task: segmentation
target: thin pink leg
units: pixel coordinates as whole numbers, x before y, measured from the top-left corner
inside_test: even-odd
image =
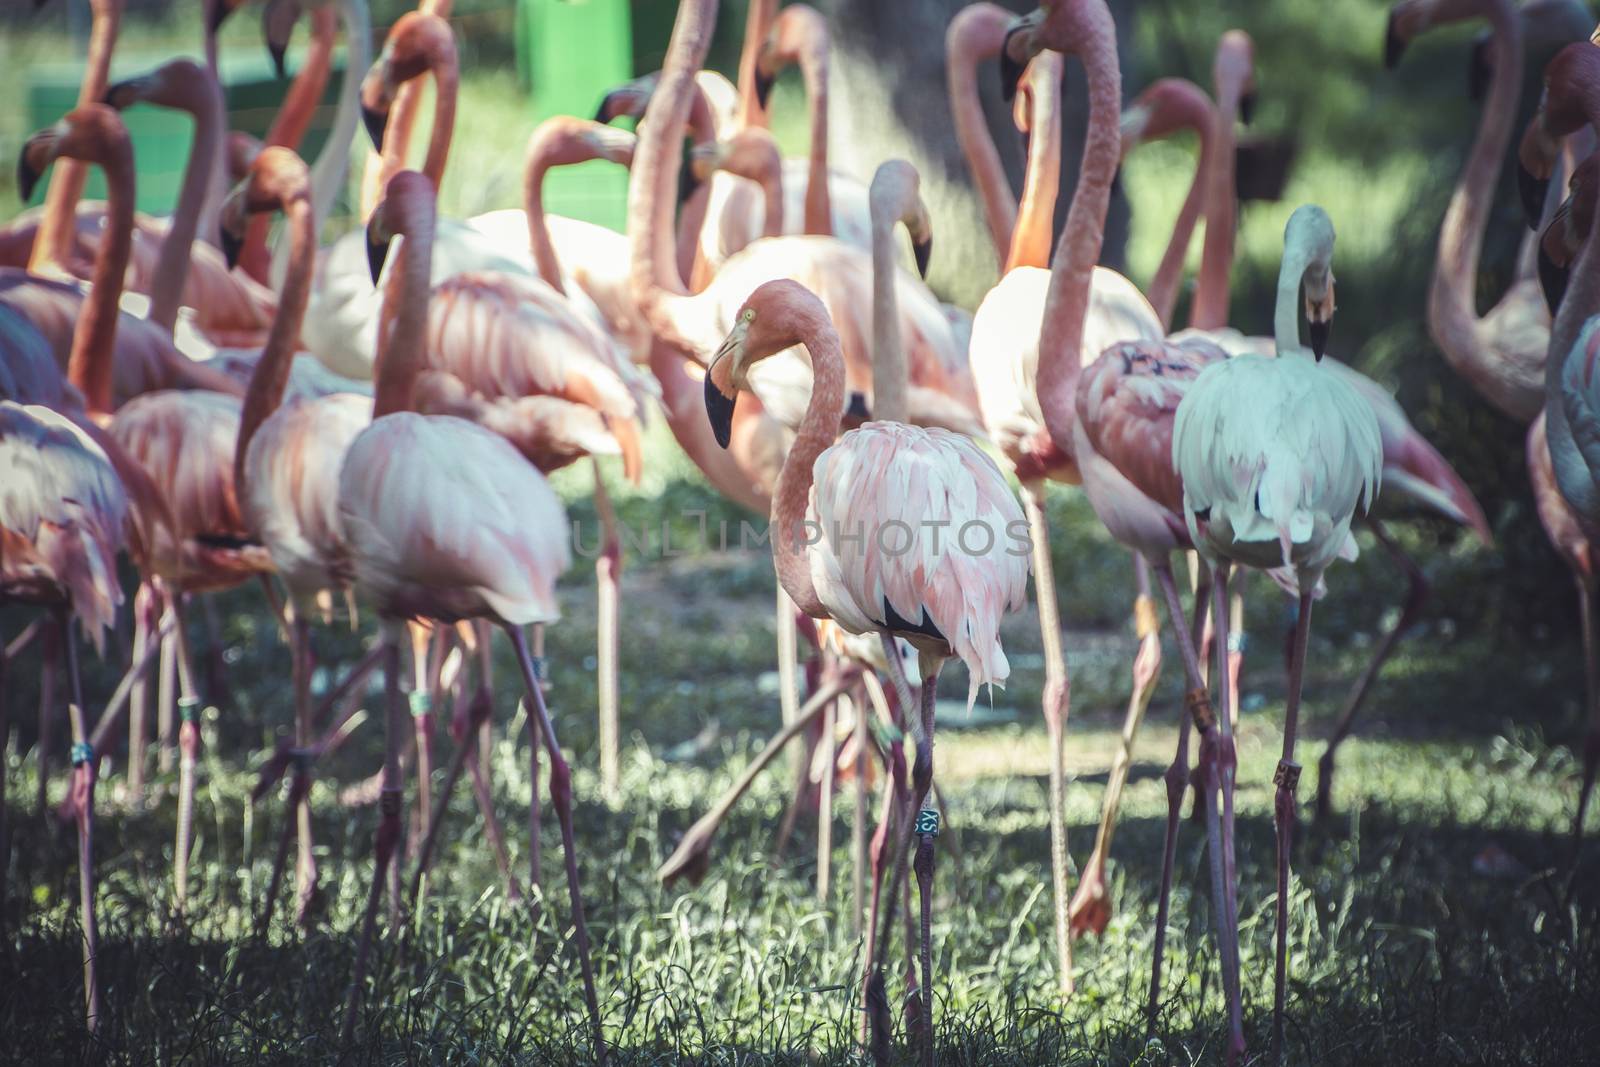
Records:
[[[47,811],[47,792],[55,733],[56,689],[60,650],[60,627],[53,624],[46,627],[41,639],[41,657],[36,751],[38,767],[37,798],[37,810],[42,818]]]
[[[1294,753],[1305,663],[1309,639],[1313,598],[1308,591],[1300,596],[1285,716],[1283,753],[1274,776],[1276,788],[1274,812],[1277,834],[1277,904],[1272,1063],[1282,1063],[1286,979],[1290,857],[1295,810],[1295,792],[1301,768],[1294,760]]]
[[[1242,1000],[1238,927],[1237,876],[1235,853],[1235,786],[1237,762],[1233,731],[1234,713],[1231,700],[1233,693],[1226,684],[1219,684],[1219,705],[1217,709],[1218,734],[1213,772],[1221,794],[1221,830],[1223,873],[1222,891],[1226,917],[1223,929],[1231,940],[1227,958],[1231,967],[1222,975],[1230,993],[1230,1026],[1237,1055],[1243,1055]],[[1214,643],[1215,671],[1219,679],[1226,679],[1228,670],[1230,609],[1228,595],[1231,566],[1223,561],[1217,565],[1213,581],[1213,613],[1218,625]]]
[[[150,685],[142,678],[135,685],[130,696],[127,789],[131,801],[136,805],[143,799],[145,780],[148,735],[149,731],[148,710]],[[136,592],[133,607],[134,632],[132,656],[135,661],[141,659],[153,637],[158,615],[155,595],[149,584],[141,582]]]
[[[96,773],[96,758],[86,729],[77,652],[69,614],[63,611],[58,614],[60,637],[65,653],[69,690],[68,712],[72,739],[72,789],[79,844],[80,903],[81,911],[87,1027],[92,1034],[97,1034],[104,1017],[102,997],[98,974],[98,934],[95,905],[95,878],[93,864],[94,797]]]
[[[918,760],[913,772],[914,785],[921,800],[915,810],[914,832],[919,837],[914,864],[919,890],[920,921],[919,946],[922,982],[922,1067],[934,1067],[935,1059],[933,1014],[934,992],[931,956],[931,923],[935,857],[935,840],[940,830],[938,810],[924,806],[933,777],[933,749],[936,698],[939,669],[937,663],[922,683],[922,737],[918,738]]]
[[[508,624],[505,629],[514,646],[528,692],[550,760],[550,792],[560,826],[575,933],[586,998],[592,1026],[594,1050],[597,1061],[603,1064],[606,1059],[606,1050],[590,954],[590,945],[580,885],[571,807],[570,771],[560,748],[545,704],[541,681],[525,638],[520,627]]]
[[[542,889],[542,814],[540,750],[542,746],[542,726],[532,709],[524,704],[529,743],[529,756],[530,796],[528,814],[528,851],[530,888],[537,891]],[[538,622],[532,628],[531,663],[541,694],[547,686],[544,625]],[[536,891],[536,897],[542,899],[542,893]]]
[[[179,917],[186,911],[198,760],[201,742],[200,721],[200,702],[195,683],[192,652],[188,638],[183,595],[174,591],[169,599],[175,622],[174,633],[179,691],[178,707],[181,721],[179,729],[179,805],[175,846],[174,887],[174,905]]]
[[[864,933],[863,1000],[865,1007],[860,1026],[860,1040],[869,1046],[876,1064],[888,1061],[892,1026],[881,967],[877,966],[878,934],[885,870],[884,860],[891,839],[898,839],[896,816],[903,807],[907,791],[907,770],[903,745],[891,742],[885,750],[886,772],[878,823],[870,844],[871,886],[867,923]],[[893,700],[893,723],[898,726],[903,718],[898,698],[891,692],[888,699]],[[890,920],[884,919],[886,928]]]
[[[401,757],[405,735],[408,729],[406,704],[401,684],[401,653],[399,643],[404,625],[393,620],[384,620],[383,638],[385,677],[385,751],[380,798],[380,820],[374,840],[375,865],[370,885],[352,972],[352,979],[341,1029],[340,1045],[347,1046],[354,1032],[356,1020],[363,998],[365,977],[375,932],[378,908],[388,879],[387,873],[403,834],[402,820],[403,788]]]

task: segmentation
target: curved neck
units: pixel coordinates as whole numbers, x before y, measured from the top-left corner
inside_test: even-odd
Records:
[[[1177,218],[1169,242],[1146,290],[1146,294],[1165,329],[1170,330],[1185,260],[1194,229],[1199,219],[1216,153],[1213,141],[1214,123],[1214,109],[1197,87],[1192,86],[1195,102],[1202,110],[1193,125],[1199,144],[1198,157],[1194,174]],[[1199,285],[1204,286],[1207,274],[1203,263]]]
[[[755,88],[755,73],[757,58],[776,14],[778,0],[750,0],[747,11],[744,40],[741,50],[737,84],[739,101],[735,124],[740,128],[752,126],[766,127],[770,118],[759,102]]]
[[[298,150],[331,77],[333,53],[337,34],[337,17],[331,6],[322,6],[311,9],[311,35],[302,65],[297,71],[264,139],[264,145],[286,147]]]
[[[682,282],[677,263],[673,211],[682,137],[695,89],[693,74],[703,64],[715,23],[718,0],[682,0],[663,67],[652,99],[659,118],[644,125],[637,144],[628,195],[627,231],[630,249],[630,291],[652,329],[661,339],[698,359],[702,358],[689,327],[696,309]]]
[[[832,236],[833,230],[828,173],[829,60],[826,42],[811,42],[803,49],[799,60],[807,93],[810,124],[810,141],[808,179],[804,203],[804,234]]]
[[[151,285],[149,319],[170,334],[174,329],[190,267],[192,245],[197,232],[215,232],[217,206],[212,195],[217,161],[220,157],[224,132],[225,115],[222,91],[214,77],[207,74],[196,80],[192,97],[194,132],[189,158],[166,238],[162,242],[154,278]]]
[[[550,163],[536,147],[530,151],[525,173],[524,192],[524,209],[529,232],[530,247],[535,265],[541,278],[560,293],[566,293],[562,282],[562,270],[549,234],[542,202],[542,184]]]
[[[1567,363],[1586,321],[1600,310],[1600,238],[1600,208],[1594,209],[1584,243],[1569,269],[1569,283],[1553,319],[1545,367],[1546,399],[1555,403],[1562,393],[1561,380]],[[1600,91],[1593,97],[1584,97],[1583,103],[1590,126],[1600,131]],[[1576,357],[1587,358],[1581,350]]]
[[[310,297],[314,272],[317,241],[311,205],[304,197],[291,202],[286,209],[289,238],[289,268],[265,345],[254,367],[244,399],[234,458],[235,485],[242,492],[245,485],[244,468],[250,441],[263,423],[282,403],[295,357],[302,322]]]
[[[54,166],[37,234],[27,268],[36,273],[56,268],[64,270],[71,259],[76,235],[76,210],[87,176],[87,165],[75,159],[62,159]],[[123,10],[123,0],[93,0],[91,30],[85,69],[76,106],[101,102],[107,88],[111,60]]]
[[[1082,38],[1078,51],[1087,75],[1088,119],[1078,180],[1061,238],[1055,251],[1041,330],[1037,387],[1044,420],[1054,444],[1068,457],[1074,457],[1073,434],[1076,390],[1093,273],[1100,252],[1113,181],[1120,155],[1120,71],[1111,16],[1101,3],[1086,7],[1095,31]]]
[[[331,214],[334,203],[345,183],[352,144],[359,116],[359,98],[360,82],[371,60],[371,29],[366,0],[340,0],[340,11],[346,38],[345,65],[332,129],[311,169],[312,208],[315,228],[319,234]],[[280,243],[278,256],[287,256],[287,246]]]
[[[978,193],[998,263],[1005,264],[1017,215],[1017,204],[1010,188],[982,106],[977,79],[977,63],[999,54],[1011,14],[993,3],[970,4],[952,22],[946,40],[950,108],[957,138]]]
[[[389,179],[406,165],[421,107],[423,84],[419,77],[400,85],[392,105],[381,151],[368,151],[361,186],[361,218],[364,223],[382,198]],[[453,0],[422,0],[416,10],[448,19]],[[358,88],[366,69],[365,63],[355,75]],[[436,90],[442,94],[443,86],[435,69]],[[435,189],[439,188],[438,176],[430,174],[434,179]],[[435,121],[439,117],[436,109]]]
[[[104,170],[107,187],[106,221],[91,280],[91,290],[83,302],[81,315],[75,327],[68,365],[68,379],[82,392],[89,414],[109,413],[113,407],[112,391],[114,346],[119,313],[119,301],[131,252],[134,217],[134,182],[131,150],[125,149],[107,160]]]
[[[434,222],[431,213],[425,223],[414,225],[406,234],[398,253],[401,260],[387,284],[380,317],[374,407],[374,419],[387,414],[412,409],[415,383],[425,363]]]
[[[1190,312],[1190,327],[1212,331],[1226,326],[1229,319],[1229,278],[1235,251],[1237,216],[1235,126],[1239,101],[1237,91],[1231,89],[1219,97],[1211,118],[1208,138],[1202,133],[1201,156],[1191,197],[1199,184],[1204,183],[1206,223],[1201,262]],[[1186,198],[1185,211],[1190,206]]]
[[[1522,78],[1523,60],[1519,19],[1504,0],[1491,0],[1486,12],[1492,28],[1494,55],[1491,85],[1478,131],[1440,229],[1435,269],[1429,291],[1428,316],[1442,347],[1460,350],[1463,343],[1468,345],[1479,320],[1475,297],[1478,263],[1500,167],[1512,130]]]
[[[872,353],[872,374],[873,388],[872,413],[874,420],[908,422],[907,382],[908,376],[906,356],[902,344],[896,294],[896,254],[894,229],[897,219],[903,212],[896,210],[901,206],[887,203],[883,197],[873,197],[871,205],[873,298],[872,309],[873,346]]]
[[[764,207],[762,237],[782,236],[784,227],[784,208],[781,160],[775,160],[775,166],[764,168],[759,180],[763,195]],[[697,232],[704,220],[702,218],[695,228]],[[698,248],[698,241],[694,242]]]
[[[1008,272],[1019,266],[1046,268],[1049,264],[1054,215],[1059,190],[1061,144],[1060,93],[1062,64],[1058,53],[1041,53],[1029,67],[1029,139],[1027,165],[1021,202],[1004,270]]]
[[[814,479],[815,460],[837,439],[845,406],[845,366],[837,332],[825,317],[800,336],[809,353],[813,374],[813,386],[810,401],[777,480],[773,493],[771,546],[778,580],[799,609],[812,617],[829,617],[813,585],[807,553],[807,538],[804,524]]]
[[[1307,264],[1304,254],[1294,247],[1286,247],[1281,264],[1276,293],[1274,319],[1274,340],[1278,354],[1302,351],[1299,339],[1299,299],[1302,280]]]

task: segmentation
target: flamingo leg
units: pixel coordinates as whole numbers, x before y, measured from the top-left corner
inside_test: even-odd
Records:
[[[137,805],[142,800],[145,783],[147,747],[149,729],[148,712],[149,684],[141,677],[130,694],[127,787],[130,800]],[[134,628],[132,658],[135,663],[142,659],[150,642],[156,619],[155,595],[148,583],[140,583],[135,595],[133,609]]]
[[[1226,644],[1228,669],[1226,675],[1229,695],[1230,726],[1237,731],[1239,707],[1240,678],[1244,656],[1248,646],[1247,633],[1244,627],[1244,601],[1242,586],[1233,591],[1230,598],[1228,638]]]
[[[1093,851],[1084,865],[1069,911],[1070,929],[1074,937],[1089,931],[1099,936],[1110,920],[1112,908],[1105,886],[1105,872],[1120,806],[1121,796],[1130,770],[1133,745],[1155,690],[1161,662],[1160,628],[1154,601],[1150,594],[1149,566],[1142,556],[1136,555],[1136,579],[1138,591],[1134,609],[1135,629],[1139,642],[1132,666],[1132,687],[1117,752],[1110,770],[1101,818]]]
[[[530,724],[536,716],[550,761],[550,793],[560,826],[575,936],[593,1034],[595,1057],[602,1065],[606,1059],[606,1050],[590,954],[590,945],[579,879],[571,805],[570,771],[560,748],[545,704],[542,685],[526,640],[520,627],[507,625],[505,629],[514,646],[535,716],[530,716]],[[530,731],[530,739],[539,736]]]
[[[1180,713],[1177,748],[1173,761],[1164,774],[1168,804],[1154,949],[1154,956],[1147,1010],[1147,1025],[1153,1032],[1158,1017],[1163,963],[1182,799],[1190,781],[1189,748],[1191,717]],[[1201,638],[1208,619],[1208,582],[1203,579],[1194,591],[1192,621],[1188,632],[1190,645],[1183,655],[1186,671],[1191,670],[1190,651]],[[1170,570],[1158,569],[1169,613],[1181,646],[1183,639],[1181,626],[1176,623],[1184,618],[1181,603]],[[1195,652],[1192,665],[1193,675],[1200,675],[1200,660]],[[1206,794],[1197,789],[1197,798],[1203,806],[1206,802]]]
[[[1308,646],[1313,598],[1309,591],[1300,595],[1285,716],[1283,753],[1274,776],[1276,788],[1274,809],[1277,844],[1277,903],[1272,1062],[1281,1063],[1284,1040],[1284,1018],[1287,952],[1287,933],[1290,857],[1295,810],[1295,792],[1301,768],[1294,760],[1294,753],[1306,655]]]
[[[866,1008],[860,1023],[860,1040],[865,1045],[869,1040],[874,1063],[888,1062],[890,1029],[888,1003],[881,972],[877,965],[877,934],[883,887],[884,861],[889,841],[895,834],[895,820],[907,790],[904,747],[895,743],[887,745],[884,754],[886,771],[877,827],[870,845],[871,885],[867,923],[864,931],[863,1000]],[[891,726],[899,726],[898,703],[886,719]],[[877,679],[868,671],[862,677]]]
[[[51,624],[46,630],[41,641],[41,658],[36,751],[38,764],[37,809],[42,817],[47,810],[47,788],[55,730],[57,669],[60,652],[60,627]]]
[[[186,909],[198,758],[201,744],[200,719],[200,702],[195,685],[192,656],[187,631],[183,595],[175,592],[169,599],[174,618],[177,672],[180,692],[178,703],[181,723],[179,729],[179,804],[175,848],[174,886],[176,911],[181,916]]]
[[[383,631],[385,682],[385,750],[380,797],[380,820],[374,840],[375,866],[370,884],[352,972],[352,979],[341,1027],[340,1046],[347,1046],[354,1032],[356,1020],[363,998],[365,978],[375,931],[378,907],[387,881],[387,872],[402,837],[401,817],[403,784],[401,758],[407,715],[401,684],[400,623],[385,619]]]
[[[825,759],[822,766],[822,778],[819,787],[816,894],[819,904],[826,905],[829,898],[832,851],[832,804],[836,770],[837,750],[835,736],[838,708],[846,696],[842,695],[825,708],[822,723],[822,743]]]
[[[163,620],[172,622],[172,627],[161,643],[157,690],[157,722],[158,772],[164,776],[172,772],[176,748],[177,668],[177,651],[176,618],[172,608],[172,600],[158,583],[152,586],[157,604],[161,607]]]
[[[69,689],[68,712],[72,741],[72,799],[78,833],[80,906],[83,937],[83,964],[87,1028],[96,1035],[103,1017],[103,1005],[98,973],[98,933],[95,904],[95,878],[93,864],[94,799],[96,773],[96,757],[86,728],[76,643],[71,630],[71,618],[64,610],[58,613],[60,640],[64,649]]]
[[[1073,993],[1069,888],[1069,860],[1065,811],[1066,801],[1065,734],[1070,702],[1070,682],[1066,667],[1049,541],[1048,520],[1043,506],[1042,487],[1025,487],[1022,495],[1029,529],[1042,647],[1045,663],[1045,685],[1042,704],[1050,751],[1049,808],[1055,943],[1057,959],[1057,991],[1065,998]]]
[[[413,661],[413,686],[408,698],[415,737],[417,796],[412,851],[421,840],[429,835],[432,812],[432,778],[434,766],[433,748],[434,720],[432,709],[432,690],[428,666],[431,635],[427,629],[414,622],[408,625]],[[392,905],[398,907],[398,894]]]
[[[540,751],[542,739],[542,726],[524,702],[525,717],[529,736],[529,756],[530,794],[528,818],[530,888],[537,889],[542,888],[542,851],[541,838],[542,816]],[[545,674],[546,661],[544,657],[545,627],[540,623],[533,626],[532,660],[534,672],[542,691],[548,684]]]
[[[1237,966],[1237,935],[1228,906],[1223,828],[1217,809],[1219,746],[1218,716],[1211,706],[1205,678],[1196,645],[1206,621],[1204,584],[1196,590],[1194,618],[1190,632],[1174,625],[1186,677],[1191,685],[1184,702],[1200,736],[1198,760],[1194,771],[1197,781],[1196,795],[1205,813],[1210,878],[1224,991],[1229,1004],[1230,1042],[1226,1056],[1231,1064],[1243,1053],[1242,1016],[1238,1003]],[[1167,853],[1175,851],[1178,811],[1187,765],[1187,732],[1180,723],[1179,750],[1167,776],[1169,807]],[[1162,564],[1156,568],[1171,620],[1183,620],[1184,612],[1170,566]],[[1164,858],[1163,903],[1170,900],[1170,863]],[[1152,1002],[1159,1002],[1159,970],[1152,975]],[[1158,946],[1164,948],[1164,920],[1158,927]]]
[[[1580,575],[1577,579],[1584,660],[1586,699],[1589,717],[1589,724],[1583,752],[1584,775],[1573,826],[1574,862],[1581,845],[1584,822],[1597,770],[1600,765],[1600,669],[1597,669],[1595,624],[1593,610],[1593,586]]]
[[[931,957],[931,924],[935,858],[935,840],[939,832],[939,812],[922,807],[933,779],[933,746],[939,665],[936,660],[931,671],[922,681],[922,736],[918,738],[918,757],[913,772],[913,785],[919,799],[914,809],[914,831],[918,838],[914,867],[918,884],[920,912],[919,945],[922,983],[922,1046],[921,1061],[924,1067],[935,1067],[933,1013],[933,979]]]
[[[1227,685],[1229,645],[1229,584],[1231,568],[1227,562],[1219,562],[1213,581],[1213,614],[1217,627],[1213,642],[1220,706],[1217,710],[1217,733],[1214,759],[1210,769],[1221,795],[1221,830],[1223,881],[1222,885],[1225,920],[1222,928],[1229,936],[1229,970],[1222,975],[1231,992],[1230,1023],[1238,1055],[1243,1054],[1242,1001],[1239,954],[1234,792],[1237,766],[1233,727],[1235,721],[1231,688]]]
[[[597,586],[597,662],[599,719],[598,730],[601,792],[605,803],[613,808],[620,806],[619,636],[621,549],[614,509],[601,477],[598,459],[593,461],[596,507],[603,534],[602,549],[595,563]]]
[[[794,721],[784,727],[774,736],[729,789],[684,835],[677,848],[657,871],[657,877],[666,884],[686,875],[697,882],[708,867],[711,842],[717,828],[758,775],[783,751],[784,747],[815,720],[830,701],[846,688],[852,679],[849,673],[827,678],[805,703]]]
[[[853,908],[852,912],[853,928],[857,936],[862,934],[867,888],[868,853],[867,812],[869,797],[868,771],[874,747],[872,743],[868,719],[869,707],[887,723],[892,720],[881,686],[872,672],[864,672],[854,700],[857,711],[854,731],[856,748],[855,801],[852,830]]]
[[[312,714],[310,684],[312,669],[309,624],[304,612],[296,611],[291,623],[290,638],[295,709],[294,749],[290,758],[291,778],[288,811],[280,836],[268,885],[265,905],[256,930],[257,938],[265,938],[269,928],[287,861],[288,845],[292,836],[297,842],[296,867],[296,924],[303,928],[309,923],[316,894],[317,873],[314,855],[309,796],[311,781]]]
[[[1417,621],[1428,594],[1428,584],[1420,568],[1387,534],[1378,520],[1372,519],[1369,524],[1374,537],[1406,574],[1408,587],[1397,622],[1382,637],[1361,674],[1352,687],[1344,707],[1319,760],[1315,815],[1319,821],[1331,814],[1331,792],[1337,750],[1350,733],[1363,702],[1386,662],[1404,635]]]
[[[489,625],[481,620],[475,620],[463,631],[463,639],[468,632],[472,635],[471,650],[477,654],[481,684],[491,705],[494,705],[494,685],[493,662]],[[492,735],[491,724],[487,719],[479,730],[479,749],[477,765],[486,783],[492,783]],[[543,658],[543,625],[535,625],[533,633],[533,655]]]
[[[0,942],[5,941],[7,908],[6,901],[9,865],[9,846],[6,797],[7,759],[10,731],[8,687],[6,671],[11,656],[9,648],[0,649]]]

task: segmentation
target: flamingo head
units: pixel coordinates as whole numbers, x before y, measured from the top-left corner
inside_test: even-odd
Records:
[[[824,331],[834,331],[825,308],[812,292],[791,279],[777,279],[758,286],[745,301],[736,316],[733,327],[709,363],[704,381],[705,405],[715,439],[722,448],[729,447],[737,394],[749,389],[749,370],[757,363]]]
[[[101,166],[109,171],[119,167],[131,174],[132,148],[125,126],[115,110],[101,104],[89,104],[74,109],[56,123],[31,135],[24,143],[18,159],[17,182],[19,193],[24,202],[30,200],[40,177],[48,166],[58,158],[70,158]]]
[[[1199,86],[1184,78],[1166,77],[1157,80],[1140,93],[1121,115],[1121,142],[1123,158],[1140,144],[1163,139],[1185,130],[1202,131],[1211,120],[1213,108],[1210,98]]]
[[[204,11],[207,33],[214,37],[219,31],[221,26],[232,13],[245,5],[250,0],[204,0]]]
[[[267,0],[262,12],[262,35],[272,61],[276,76],[280,81],[287,77],[285,58],[294,27],[303,12],[302,0]]]
[[[660,77],[660,72],[656,71],[639,77],[607,91],[602,98],[594,117],[596,122],[604,124],[621,117],[642,118]]]
[[[999,70],[1002,98],[1007,103],[1011,102],[1024,78],[1028,64],[1039,49],[1033,41],[1042,17],[1042,8],[1027,15],[1013,19],[1006,31],[999,52]]]
[[[826,22],[820,13],[807,4],[792,4],[780,10],[757,54],[754,69],[754,86],[758,104],[764,111],[769,105],[770,93],[779,75],[785,67],[797,63],[818,71],[825,71],[830,40]]]
[[[140,102],[177,110],[196,111],[207,92],[218,92],[214,78],[205,67],[188,58],[180,58],[168,62],[143,75],[111,84],[103,95],[102,102],[120,111]]]
[[[1254,47],[1252,38],[1242,30],[1230,29],[1220,37],[1214,60],[1213,75],[1219,108],[1231,102],[1243,124],[1249,125],[1254,115],[1256,99],[1256,88],[1254,74]]]
[[[432,231],[435,208],[435,193],[431,180],[417,171],[402,170],[389,180],[383,200],[375,207],[366,227],[366,250],[370,273],[375,286],[381,277],[394,237]]]
[[[1517,8],[1516,14],[1521,24],[1529,62],[1541,65],[1564,45],[1590,36],[1595,22],[1583,0],[1530,0]],[[1468,75],[1468,96],[1477,103],[1483,100],[1491,83],[1495,61],[1492,29],[1485,28],[1475,36],[1469,60]]]
[[[1577,166],[1569,184],[1569,196],[1555,211],[1540,237],[1537,260],[1541,288],[1552,316],[1556,313],[1567,287],[1571,265],[1589,232],[1594,218],[1596,195],[1600,190],[1600,156],[1590,156]]]
[[[767,129],[754,126],[741,130],[725,140],[707,143],[693,147],[690,153],[690,168],[695,181],[702,182],[709,180],[713,172],[720,170],[765,185],[781,176],[781,157],[776,141]]]
[[[1564,47],[1545,68],[1545,87],[1537,111],[1527,127],[1518,149],[1518,179],[1526,220],[1531,228],[1536,227],[1542,214],[1547,189],[1565,138],[1589,122],[1587,103],[1600,89],[1600,48],[1589,42],[1579,41]]]
[[[898,222],[904,222],[911,238],[914,255],[920,276],[926,278],[931,257],[932,231],[930,214],[920,194],[920,178],[914,166],[907,161],[891,159],[881,164],[875,173],[869,191],[869,202],[875,231],[881,225],[891,228]]]
[[[362,80],[360,94],[363,122],[375,146],[381,148],[391,108],[401,85],[426,73],[455,67],[456,61],[454,37],[448,23],[441,17],[420,11],[411,11],[402,16],[394,25],[379,56]]]
[[[288,212],[296,202],[309,207],[310,199],[310,180],[308,167],[293,150],[280,146],[272,146],[262,150],[252,162],[246,175],[224,198],[219,213],[220,243],[230,270],[235,266],[244,241],[248,216],[279,210]]]
[[[226,170],[230,180],[236,182],[243,180],[255,159],[265,147],[264,143],[258,138],[244,131],[229,131],[224,147],[224,154]]]
[[[1332,260],[1335,236],[1331,221],[1323,209],[1313,203],[1296,208],[1286,225],[1283,273],[1292,282],[1297,280],[1303,293],[1311,350],[1319,361],[1325,352],[1336,304]]]

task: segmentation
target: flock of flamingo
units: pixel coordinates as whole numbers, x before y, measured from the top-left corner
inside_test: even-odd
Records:
[[[1002,271],[974,316],[941,303],[923,283],[935,226],[910,163],[888,159],[865,185],[828,166],[829,26],[811,7],[751,0],[737,86],[704,69],[717,0],[681,0],[662,71],[608,92],[594,121],[558,116],[539,125],[528,144],[524,210],[440,218],[435,198],[448,161],[460,74],[447,0],[428,0],[396,22],[374,60],[366,0],[267,0],[264,28],[279,67],[296,21],[309,20],[311,44],[264,142],[229,132],[216,68],[216,29],[243,0],[207,0],[206,63],[179,58],[133,80],[108,81],[123,0],[98,0],[78,106],[22,146],[22,196],[52,167],[45,203],[0,230],[0,596],[46,613],[5,649],[8,667],[33,642],[42,652],[40,760],[46,757],[64,660],[72,779],[62,812],[78,829],[87,1024],[103,1024],[93,860],[96,777],[122,714],[129,716],[129,788],[141,788],[152,704],[164,738],[175,724],[180,783],[173,905],[186,906],[200,743],[199,681],[185,613],[206,592],[258,581],[292,651],[294,736],[269,763],[258,796],[287,774],[289,807],[260,924],[268,924],[294,843],[296,921],[312,923],[320,900],[309,797],[316,759],[344,735],[350,695],[377,666],[385,671],[384,764],[362,791],[380,814],[342,1033],[358,1026],[381,903],[398,920],[407,857],[420,894],[451,789],[468,773],[509,895],[520,896],[480,755],[492,711],[491,626],[510,639],[526,693],[533,788],[528,878],[539,881],[540,747],[545,748],[596,1055],[606,1048],[580,888],[569,769],[543,695],[543,628],[560,617],[556,581],[572,562],[568,522],[545,474],[588,459],[608,539],[598,559],[600,782],[613,799],[618,779],[619,545],[598,457],[640,476],[643,423],[657,411],[714,488],[771,523],[785,725],[742,778],[682,840],[660,877],[702,874],[717,825],[755,775],[795,736],[832,749],[836,716],[854,715],[856,925],[866,936],[862,1038],[885,1057],[892,1030],[884,973],[898,906],[905,905],[906,1015],[924,1063],[933,1062],[931,914],[941,807],[934,783],[934,691],[948,659],[965,664],[970,691],[1008,679],[1000,622],[1025,606],[1032,572],[1045,659],[1055,940],[1061,991],[1072,992],[1071,938],[1109,921],[1105,871],[1129,755],[1162,658],[1155,587],[1171,622],[1187,685],[1172,766],[1149,1011],[1156,1018],[1181,800],[1192,787],[1203,820],[1231,1061],[1244,1053],[1234,837],[1239,609],[1228,599],[1234,570],[1264,571],[1297,601],[1281,759],[1276,768],[1277,882],[1274,1055],[1282,1048],[1298,717],[1313,605],[1332,561],[1355,556],[1352,522],[1364,521],[1412,582],[1402,611],[1355,685],[1321,763],[1316,808],[1327,810],[1334,755],[1384,660],[1419,612],[1426,585],[1371,510],[1378,491],[1491,538],[1473,494],[1380,385],[1324,354],[1334,310],[1334,223],[1314,204],[1288,216],[1271,337],[1247,337],[1227,325],[1236,212],[1235,127],[1255,95],[1251,39],[1229,30],[1216,47],[1214,96],[1181,78],[1157,80],[1125,110],[1114,23],[1103,0],[1050,0],[1024,18],[982,1],[961,9],[947,32],[950,110]],[[1386,61],[1430,28],[1481,18],[1489,23],[1482,122],[1442,226],[1426,315],[1446,359],[1496,408],[1527,423],[1529,468],[1541,518],[1579,585],[1591,716],[1596,715],[1591,538],[1600,535],[1600,244],[1593,240],[1600,179],[1587,128],[1600,120],[1600,49],[1583,39],[1582,8],[1556,0],[1403,0],[1390,13]],[[1068,680],[1043,502],[1047,482],[1075,485],[1136,565],[1133,691],[1095,847],[1071,892],[1065,822]],[[1199,135],[1199,163],[1160,267],[1146,290],[1098,263],[1114,176],[1129,150],[1186,129]],[[1518,150],[1530,232],[1515,285],[1484,315],[1473,289],[1497,176],[1512,134],[1527,23],[1572,26]],[[195,140],[171,217],[135,214],[135,153],[119,112],[142,103],[192,114]],[[541,185],[549,169],[597,159],[631,167],[626,235],[545,212]],[[124,600],[116,569],[124,551],[138,572],[131,665],[95,723],[88,720],[77,670],[80,634],[101,648]],[[343,603],[376,613],[382,640],[318,706],[312,695],[312,623]],[[1028,140],[1024,190],[1013,197],[978,99],[979,66],[994,58]],[[1059,181],[1063,66],[1074,58],[1086,72],[1088,124],[1064,229],[1051,233]],[[803,74],[812,139],[806,159],[783,159],[766,125],[771,84],[791,64]],[[321,246],[361,119],[377,150],[366,159],[358,229]],[[310,167],[295,152],[327,83],[341,25],[346,65],[331,136]],[[1202,215],[1206,232],[1188,329],[1171,328],[1185,252]],[[1600,760],[1600,715],[1590,720],[1576,834]],[[448,704],[455,749],[441,782],[434,766],[435,717]],[[826,885],[835,764],[826,759],[818,882]],[[408,169],[428,75],[436,92],[421,170]],[[886,767],[876,835],[866,836],[870,761]],[[1172,557],[1197,554],[1187,617]],[[106,201],[82,201],[87,167],[104,172]],[[797,641],[815,646],[802,706]],[[410,840],[402,822],[408,776],[418,785]],[[624,114],[640,119],[637,136],[605,123]]]

